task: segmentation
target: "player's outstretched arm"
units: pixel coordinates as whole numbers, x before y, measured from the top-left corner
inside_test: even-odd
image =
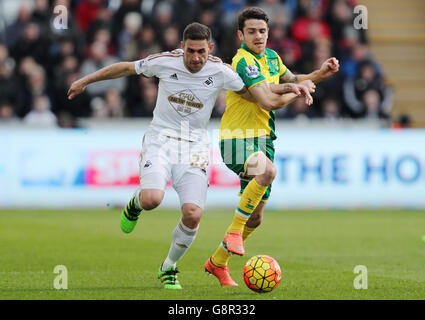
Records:
[[[327,79],[339,71],[339,61],[334,57],[326,60],[322,65],[320,69],[316,70],[309,74],[305,74],[294,75],[289,69],[285,74],[280,77],[280,83],[299,83],[306,80],[310,80],[316,84],[323,80]]]
[[[251,94],[257,101],[262,108],[268,111],[275,110],[283,107],[291,103],[296,99],[301,97],[305,94],[306,104],[310,106],[313,102],[313,98],[311,97],[310,90],[305,85],[297,84],[300,94],[294,93],[293,92],[281,94],[277,94],[272,91],[269,84],[264,81],[250,88],[249,90]]]
[[[77,95],[83,92],[88,84],[100,81],[118,78],[122,77],[136,74],[134,66],[134,62],[119,62],[103,68],[80,79],[72,83],[67,94],[69,100],[73,99]]]

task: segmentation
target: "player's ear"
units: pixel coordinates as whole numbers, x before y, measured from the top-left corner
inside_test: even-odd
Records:
[[[182,40],[181,43],[181,49],[185,50],[184,49],[184,46],[185,44]]]
[[[242,31],[241,30],[237,30],[237,34],[240,41],[243,41],[244,40],[244,36]]]
[[[211,53],[213,51],[214,47],[214,43],[212,41],[209,45],[209,52]]]

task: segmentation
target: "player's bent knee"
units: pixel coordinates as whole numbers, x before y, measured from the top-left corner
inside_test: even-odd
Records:
[[[163,197],[164,196],[158,193],[146,192],[141,195],[141,205],[144,210],[150,210],[154,209],[160,205],[162,201]]]
[[[193,229],[197,227],[199,225],[203,210],[198,206],[194,204],[186,203],[185,203],[182,208],[183,216],[182,220],[185,225],[186,226]]]

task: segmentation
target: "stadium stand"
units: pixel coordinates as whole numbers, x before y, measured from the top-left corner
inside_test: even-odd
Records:
[[[424,92],[419,88],[424,76],[424,41],[423,3],[419,0],[405,0],[402,12],[403,19],[394,24],[390,18],[401,6],[397,1],[309,0],[221,0],[181,0],[33,0],[5,0],[0,7],[0,73],[0,115],[3,123],[11,119],[22,119],[33,110],[35,97],[42,95],[48,97],[50,109],[57,119],[59,126],[76,126],[80,118],[105,119],[151,117],[156,94],[155,81],[132,77],[91,85],[84,94],[72,101],[66,100],[66,92],[71,82],[87,73],[119,60],[131,61],[145,57],[150,54],[179,47],[181,31],[188,22],[199,21],[211,27],[216,48],[214,53],[228,63],[240,45],[236,35],[236,15],[241,8],[250,5],[262,6],[271,16],[269,46],[281,54],[284,62],[295,73],[305,73],[319,67],[326,58],[336,55],[342,66],[340,74],[317,86],[314,105],[308,108],[299,101],[276,113],[278,119],[372,119],[383,120],[389,127],[396,116],[413,117],[416,125],[425,125],[425,114],[421,108]],[[354,6],[364,3],[369,10],[370,31],[354,28]],[[57,15],[53,11],[58,4],[68,8],[67,29],[55,29],[53,22]],[[219,118],[224,110],[223,96],[217,102],[213,117]]]

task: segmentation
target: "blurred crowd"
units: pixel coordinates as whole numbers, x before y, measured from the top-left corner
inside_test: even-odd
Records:
[[[148,0],[13,0],[19,3],[17,16],[0,28],[0,120],[18,119],[31,124],[40,124],[48,126],[73,127],[77,125],[76,119],[83,117],[102,118],[141,117],[151,117],[157,96],[157,79],[133,76],[100,82],[89,85],[84,93],[71,100],[67,100],[67,92],[71,83],[81,77],[118,61],[131,61],[143,58],[150,54],[174,49],[180,46],[182,31],[187,24],[196,21],[206,24],[211,28],[215,47],[213,54],[229,64],[240,44],[236,31],[237,14],[243,7],[254,5],[263,8],[270,16],[270,29],[268,47],[280,54],[285,65],[294,73],[309,73],[318,68],[328,58],[335,55],[340,61],[341,71],[331,79],[318,83],[312,106],[307,107],[301,99],[276,112],[276,117],[285,119],[304,118],[324,118],[332,121],[344,118],[358,118],[389,119],[393,101],[393,91],[386,81],[384,72],[369,51],[367,30],[353,28],[355,0]],[[221,117],[225,108],[225,93],[218,97],[212,116]],[[53,8],[67,8],[67,15],[61,22],[66,28],[57,28],[54,22],[60,15]],[[11,15],[4,7],[0,12],[0,20]]]

